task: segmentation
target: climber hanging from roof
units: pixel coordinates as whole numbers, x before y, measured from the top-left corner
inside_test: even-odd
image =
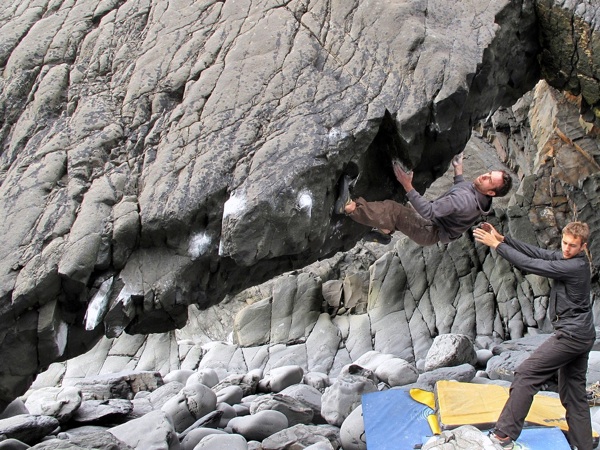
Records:
[[[452,159],[454,170],[454,185],[450,190],[435,200],[429,201],[423,198],[412,186],[413,172],[404,169],[399,161],[393,161],[393,169],[396,178],[406,191],[410,205],[406,205],[390,200],[369,202],[359,196],[355,201],[350,196],[350,177],[345,174],[341,180],[339,194],[334,206],[334,213],[344,214],[359,223],[373,228],[379,238],[372,239],[384,243],[389,243],[393,231],[400,231],[418,244],[424,246],[433,245],[438,242],[447,243],[457,239],[480,219],[482,215],[487,215],[491,212],[492,198],[505,196],[512,188],[512,179],[506,171],[496,170],[481,174],[472,182],[463,179],[463,154],[461,153]]]

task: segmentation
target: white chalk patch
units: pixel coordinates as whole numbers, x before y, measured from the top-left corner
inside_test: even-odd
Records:
[[[298,196],[298,206],[300,210],[308,209],[309,213],[312,208],[313,202],[313,200],[311,194],[309,191],[301,191]]]
[[[245,207],[246,203],[245,198],[237,196],[236,197],[235,193],[225,202],[224,206],[223,219],[231,215],[236,215],[240,213]]]
[[[113,280],[113,276],[103,282],[98,290],[90,302],[86,311],[85,318],[85,329],[89,331],[95,329],[102,321],[108,310],[110,296]]]
[[[208,252],[211,242],[211,238],[205,232],[201,232],[191,236],[188,248],[188,253],[192,260],[196,259]]]
[[[336,142],[347,137],[348,135],[347,133],[338,128],[334,127],[335,128],[331,128],[328,134],[328,139],[332,142]]]

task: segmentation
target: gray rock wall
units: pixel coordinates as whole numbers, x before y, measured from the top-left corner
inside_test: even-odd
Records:
[[[502,349],[501,341],[527,336],[534,340],[552,329],[546,314],[550,285],[545,278],[522,273],[466,235],[451,245],[422,248],[398,235],[388,246],[361,242],[350,251],[311,265],[300,271],[286,274],[230,297],[223,303],[196,314],[184,328],[158,339],[154,336],[145,341],[125,334],[117,339],[103,339],[91,353],[74,359],[43,374],[37,382],[53,386],[62,380],[130,369],[159,371],[164,375],[177,367],[194,370],[201,367],[217,367],[220,376],[256,370],[267,373],[279,367],[298,363],[306,373],[337,377],[345,364],[354,363],[375,371],[368,363],[373,354],[393,356],[426,372],[437,365],[458,365],[472,361],[474,355],[466,353],[453,364],[437,360],[454,356],[442,345],[444,337],[470,339],[478,349]],[[511,134],[503,134],[502,117],[495,117],[496,129],[485,129],[486,139],[474,136],[466,147],[465,168],[470,174],[484,171],[491,160],[499,167],[497,151],[506,156],[517,172],[525,170],[515,167],[520,144],[530,138],[541,147],[527,150],[537,155],[510,198],[495,199],[495,212],[489,219],[508,232],[542,246],[555,247],[559,245],[559,228],[567,221],[579,216],[590,223],[595,237],[599,229],[597,216],[587,213],[598,200],[582,201],[581,188],[598,176],[599,171],[579,169],[577,182],[565,177],[559,167],[573,167],[579,157],[597,158],[596,141],[579,132],[578,106],[543,82],[528,97],[528,112],[519,122],[513,109],[500,112],[504,119],[513,124]],[[547,146],[548,139],[538,141],[539,136],[562,136],[560,155]],[[433,184],[426,194],[433,197],[452,181],[446,176]],[[597,310],[600,287],[597,276],[593,280],[592,302]],[[598,266],[597,239],[591,239],[593,269],[596,274]],[[290,333],[294,324],[303,323],[303,335]],[[565,198],[549,194],[550,187],[563,190]],[[89,373],[90,361],[99,361],[99,366]],[[546,174],[550,166],[554,168],[549,183]],[[131,350],[125,350],[125,342],[135,344]],[[572,137],[565,140],[562,129]],[[272,318],[273,311],[277,311],[278,321]]]
[[[398,156],[415,169],[415,183],[422,191],[445,171],[452,156],[463,149],[476,122],[521,97],[540,78],[538,28],[533,2],[490,1],[469,6],[454,2],[427,2],[237,1],[178,2],[133,0],[60,2],[15,0],[4,3],[0,23],[0,236],[0,351],[3,361],[19,358],[19,363],[0,366],[0,406],[28,387],[33,375],[51,363],[86,352],[103,334],[112,339],[124,333],[158,333],[184,326],[191,303],[204,309],[221,301],[225,296],[353,246],[364,229],[330,215],[336,184],[343,171],[358,169],[362,174],[355,188],[371,198],[402,197],[386,163]],[[384,316],[377,321],[376,344],[385,347],[401,344],[386,333]],[[452,310],[443,318],[424,317],[427,328],[449,329]],[[550,19],[556,11],[579,17],[580,9],[547,8]],[[427,303],[443,306],[435,288]],[[585,193],[596,191],[591,181]]]

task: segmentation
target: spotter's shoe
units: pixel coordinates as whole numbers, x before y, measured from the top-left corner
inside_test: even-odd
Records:
[[[495,432],[490,432],[488,436],[493,443],[499,446],[503,449],[511,450],[515,450],[524,449],[522,445],[514,441],[509,437],[501,438],[494,433]]]

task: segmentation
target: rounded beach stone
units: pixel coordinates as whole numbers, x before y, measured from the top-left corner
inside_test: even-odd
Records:
[[[261,441],[270,436],[288,427],[288,422],[287,418],[283,413],[276,411],[265,410],[247,416],[234,418],[229,421],[228,426],[234,433],[240,434],[248,440],[252,440]]]
[[[392,358],[382,362],[375,370],[375,375],[380,379],[392,387],[403,386],[417,381],[419,374],[417,368],[402,358]]]
[[[230,450],[248,450],[248,445],[246,440],[242,435],[213,434],[208,436],[203,439],[194,448],[194,450],[221,450],[225,449]]]
[[[327,388],[322,397],[321,415],[330,425],[340,426],[355,408],[361,404],[361,398],[363,394],[370,392],[375,392],[378,390],[376,382],[370,376],[369,372],[358,371],[358,373],[349,373],[341,374],[333,385]]]
[[[158,410],[149,413],[143,416],[107,430],[119,440],[132,447],[140,449],[162,448],[160,449],[180,450],[180,443],[170,418],[166,412]]]
[[[189,431],[181,441],[181,450],[193,450],[199,442],[207,436],[215,434],[222,434],[227,435],[226,431],[210,428],[204,427],[200,427]]]
[[[196,372],[188,369],[177,369],[179,370],[174,370],[169,373],[163,377],[163,382],[166,384],[173,381],[177,381],[183,384],[187,382],[188,378]]]
[[[190,385],[192,384],[199,383],[211,388],[219,383],[219,377],[217,373],[214,369],[209,368],[205,368],[197,371],[191,375],[187,380],[186,385]]]
[[[0,414],[0,420],[22,414],[29,414],[29,412],[23,401],[19,397],[10,403]]]
[[[226,428],[229,421],[237,416],[236,410],[232,406],[227,403],[222,402],[217,404],[216,410],[224,412],[219,422],[219,428]]]
[[[365,431],[362,409],[362,404],[355,408],[344,421],[340,429],[340,438],[343,450],[367,450]]]
[[[0,450],[25,450],[31,448],[31,447],[23,442],[16,439],[5,439],[7,440],[0,441]]]
[[[324,373],[318,372],[309,372],[304,375],[303,379],[303,383],[307,385],[311,386],[322,392],[329,386],[331,385],[330,379],[328,375]]]
[[[299,383],[303,380],[304,372],[301,366],[294,365],[289,365],[276,368],[271,370],[269,374],[270,386],[271,391],[277,393],[290,386]]]
[[[215,410],[216,406],[216,395],[211,389],[204,385],[200,384],[193,385],[184,387],[178,394],[166,402],[161,409],[169,415],[173,421],[174,426],[177,432],[181,432],[191,425],[199,418]]]
[[[43,415],[55,417],[62,423],[67,422],[72,417],[74,413],[80,406],[82,402],[82,395],[81,390],[75,387],[65,386],[67,387],[49,387],[36,390],[31,393],[24,404],[31,414],[36,415]]]
[[[231,385],[224,388],[216,392],[217,398],[217,402],[223,402],[231,405],[239,404],[244,396],[243,389],[239,386],[235,385]]]

